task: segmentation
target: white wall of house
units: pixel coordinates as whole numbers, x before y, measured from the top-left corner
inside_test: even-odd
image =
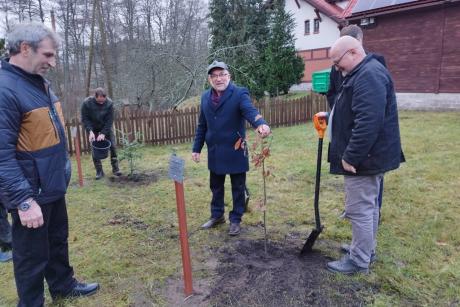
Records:
[[[337,23],[333,20],[320,13],[322,21],[320,23],[319,33],[314,33],[314,20],[317,16],[312,6],[304,1],[300,0],[298,1],[300,5],[300,10],[294,0],[286,0],[286,11],[290,12],[295,20],[296,26],[294,31],[296,40],[295,42],[296,50],[300,51],[323,48],[327,48],[331,46],[339,36],[340,34]],[[306,20],[310,20],[310,34],[305,36],[305,27],[304,25]]]

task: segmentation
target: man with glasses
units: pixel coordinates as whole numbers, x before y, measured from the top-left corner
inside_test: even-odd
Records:
[[[112,172],[115,176],[121,176],[122,174],[119,169],[114,137],[113,131],[112,129],[114,117],[114,112],[113,103],[111,99],[107,97],[105,90],[102,88],[96,88],[94,96],[86,98],[83,103],[81,109],[81,118],[84,126],[89,136],[89,142],[108,140],[111,142],[110,153]],[[98,159],[93,156],[93,161],[96,171],[96,181],[105,176],[103,169],[101,160]]]
[[[249,122],[263,138],[270,134],[270,128],[252,103],[247,89],[234,85],[231,81],[231,77],[227,66],[224,62],[214,61],[207,69],[209,83],[211,88],[203,93],[201,100],[200,115],[193,147],[192,158],[195,162],[199,162],[202,148],[206,142],[208,153],[208,168],[210,172],[210,188],[212,193],[211,210],[211,217],[206,223],[202,225],[202,229],[207,229],[225,223],[224,210],[224,186],[226,174],[230,175],[232,189],[233,209],[229,214],[230,225],[229,230],[229,235],[234,236],[238,235],[241,229],[240,224],[245,208],[246,171],[250,170],[246,146],[235,146],[239,139],[244,140],[246,136],[245,121]]]
[[[361,43],[353,37],[343,36],[336,41],[331,49],[331,58],[336,67],[345,77],[336,98],[333,113],[329,119],[331,129],[330,145],[328,155],[331,174],[344,175],[345,199],[345,217],[350,220],[352,227],[352,239],[348,254],[337,261],[329,262],[327,266],[328,270],[344,274],[365,273],[369,272],[369,264],[376,256],[376,241],[379,217],[379,207],[378,200],[380,188],[384,174],[391,170],[397,169],[404,158],[402,154],[399,127],[398,113],[393,81],[388,71],[373,54],[366,55]]]

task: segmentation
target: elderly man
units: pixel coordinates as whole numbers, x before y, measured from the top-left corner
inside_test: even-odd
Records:
[[[247,148],[234,145],[240,138],[244,140],[246,134],[245,119],[251,124],[262,137],[270,135],[270,128],[252,104],[248,90],[233,84],[227,66],[224,62],[214,61],[207,69],[209,83],[211,88],[203,93],[201,100],[200,114],[193,148],[192,159],[196,162],[200,162],[200,154],[205,141],[208,149],[208,168],[210,172],[210,188],[212,193],[211,210],[211,218],[201,228],[206,229],[225,223],[224,210],[224,186],[226,174],[230,175],[232,187],[233,209],[229,215],[230,222],[229,235],[234,236],[238,235],[241,229],[240,224],[245,208],[245,197],[246,173],[249,169],[249,163],[247,155]]]
[[[110,140],[111,144],[110,149],[110,153],[112,172],[115,176],[121,176],[122,174],[119,169],[119,167],[116,150],[113,131],[112,129],[114,116],[113,101],[107,97],[105,90],[102,88],[97,88],[94,95],[85,99],[81,108],[81,113],[82,121],[86,130],[89,135],[89,141],[91,142],[95,141]],[[95,179],[98,180],[104,177],[104,173],[101,160],[98,159],[93,156],[93,161],[96,171],[96,175]]]
[[[345,199],[345,216],[351,221],[352,229],[352,240],[349,253],[339,260],[327,263],[327,267],[330,271],[347,274],[351,274],[360,272],[367,273],[371,259],[375,257],[379,212],[378,199],[380,187],[384,174],[391,170],[397,169],[404,160],[401,149],[397,106],[392,78],[385,67],[371,54],[367,55],[359,41],[349,36],[343,36],[336,41],[331,49],[331,57],[335,66],[345,77],[335,102],[329,121],[331,136],[328,158],[331,173],[344,175]]]
[[[56,51],[59,40],[56,34],[40,23],[18,24],[7,36],[10,60],[1,61],[0,78],[0,129],[2,133],[0,141],[0,193],[2,202],[12,213],[13,255],[13,263],[17,290],[19,298],[18,306],[31,307],[44,306],[44,279],[46,279],[52,298],[84,296],[95,293],[99,287],[97,283],[91,284],[78,283],[74,276],[74,272],[69,263],[68,250],[68,220],[65,196],[70,177],[71,168],[66,149],[66,140],[61,105],[44,76],[56,64]]]

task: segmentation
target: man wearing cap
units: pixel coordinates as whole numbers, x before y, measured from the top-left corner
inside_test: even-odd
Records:
[[[115,176],[121,176],[122,174],[119,169],[118,161],[112,128],[114,116],[113,101],[107,97],[105,90],[102,88],[96,88],[94,96],[87,97],[84,101],[81,108],[81,117],[85,128],[89,136],[89,141],[92,142],[96,140],[99,141],[108,140],[111,142],[110,153],[112,172]],[[93,161],[96,171],[96,175],[95,179],[98,180],[104,177],[104,173],[101,160],[93,156]]]
[[[199,162],[202,148],[205,142],[208,150],[208,168],[210,172],[210,188],[212,193],[211,208],[211,218],[201,226],[202,230],[214,227],[225,222],[224,211],[224,186],[226,175],[230,175],[232,189],[233,209],[229,214],[230,225],[229,235],[234,236],[238,235],[241,229],[240,224],[245,207],[245,195],[246,173],[249,169],[249,163],[246,149],[241,147],[235,148],[235,144],[240,138],[245,139],[246,134],[245,121],[249,122],[263,138],[270,134],[270,128],[252,103],[247,89],[236,85],[231,82],[231,78],[227,65],[223,62],[215,61],[207,67],[208,79],[211,89],[204,92],[201,98],[200,114],[193,147],[192,158],[195,162]]]

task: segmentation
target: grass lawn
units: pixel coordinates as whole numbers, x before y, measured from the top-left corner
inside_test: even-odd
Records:
[[[217,247],[227,242],[226,227],[205,231],[196,231],[209,216],[209,191],[205,149],[201,163],[196,164],[191,161],[190,144],[158,147],[145,147],[139,169],[157,174],[159,180],[148,185],[118,185],[107,180],[95,181],[93,167],[89,156],[82,157],[86,186],[78,188],[76,166],[67,198],[70,223],[69,241],[71,262],[79,279],[100,282],[103,288],[97,295],[84,299],[58,302],[64,306],[169,306],[164,294],[169,280],[180,278],[182,269],[178,233],[174,184],[167,176],[169,157],[174,147],[186,161],[184,184],[194,281],[217,274],[201,264],[211,256],[202,246]],[[458,194],[460,187],[460,113],[400,112],[400,119],[403,147],[407,162],[399,169],[386,175],[382,219],[378,241],[378,261],[372,268],[370,275],[353,277],[332,277],[347,282],[366,282],[377,289],[367,300],[376,306],[401,305],[423,305],[456,306],[460,304],[460,198]],[[317,143],[317,137],[311,123],[299,126],[275,129],[272,146],[272,155],[266,162],[275,176],[268,179],[268,201],[267,218],[268,234],[271,241],[281,241],[290,233],[309,234],[314,223],[313,206]],[[339,256],[338,249],[320,243],[326,241],[340,243],[351,239],[350,223],[338,218],[343,208],[342,177],[329,175],[325,145],[321,183],[320,210],[325,229],[316,242],[321,253],[334,258]],[[11,263],[0,265],[0,306],[15,306],[17,300]],[[242,226],[256,230],[244,236],[263,239],[263,229],[257,226],[262,222],[262,213],[253,209],[244,218]],[[259,169],[252,168],[248,175],[248,185],[252,195],[252,204],[262,196],[262,180]],[[230,186],[227,181],[226,203],[231,203]],[[110,166],[107,159],[104,164],[107,174]],[[127,165],[122,162],[122,170],[127,172]]]

